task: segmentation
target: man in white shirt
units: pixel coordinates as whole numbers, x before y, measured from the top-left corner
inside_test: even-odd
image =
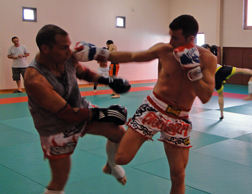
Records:
[[[13,59],[12,66],[12,77],[14,81],[16,81],[18,89],[13,92],[16,93],[22,93],[21,82],[20,77],[20,73],[24,79],[24,74],[26,69],[28,65],[26,57],[27,57],[30,55],[28,50],[26,46],[19,43],[19,41],[18,37],[12,37],[12,39],[11,39],[14,45],[9,48],[7,57],[10,59]]]

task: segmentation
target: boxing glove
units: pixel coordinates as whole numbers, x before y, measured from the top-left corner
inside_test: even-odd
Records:
[[[110,107],[106,108],[93,108],[89,109],[92,111],[92,116],[91,121],[106,122],[112,122],[116,124],[117,125],[124,125],[127,119],[127,110],[125,107],[118,105],[111,105]]]
[[[193,44],[190,43],[179,47],[175,49],[173,53],[175,58],[179,61],[182,66],[182,67],[186,72],[189,79],[189,80],[194,81],[201,79],[203,77],[200,66],[199,53],[197,47]]]
[[[127,80],[119,78],[113,77],[108,77],[108,78],[101,76],[100,78],[99,76],[98,83],[108,85],[112,90],[118,94],[120,94],[128,92],[131,87],[131,85]]]
[[[79,61],[84,62],[95,60],[104,62],[107,61],[108,58],[110,53],[106,48],[100,48],[90,43],[83,41],[81,41],[76,43],[73,54],[74,54],[75,58]]]

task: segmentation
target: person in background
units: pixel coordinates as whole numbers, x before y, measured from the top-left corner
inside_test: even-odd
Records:
[[[15,36],[11,39],[14,45],[13,45],[9,48],[7,57],[13,60],[12,63],[12,75],[13,81],[16,81],[17,86],[17,90],[16,90],[12,93],[22,93],[21,83],[20,74],[21,74],[24,79],[24,74],[26,69],[28,65],[27,61],[27,57],[30,55],[28,50],[26,46],[19,43],[19,38]]]
[[[220,120],[224,119],[224,91],[223,93],[224,88],[224,84],[225,84],[227,79],[228,79],[232,76],[237,74],[241,74],[248,75],[252,76],[252,70],[247,68],[240,68],[232,66],[224,65],[223,66],[217,63],[217,67],[215,75],[215,88],[218,94],[218,101],[220,109]],[[209,46],[208,44],[201,45],[208,50],[214,55],[217,57],[218,55],[218,49],[216,45]],[[249,91],[249,95],[244,98],[244,100],[250,100],[252,97],[252,85],[250,85],[252,82],[252,78],[250,78],[248,85],[249,85],[248,89]]]
[[[118,74],[120,65],[118,64],[120,63],[114,63],[112,60],[111,63],[109,67],[109,75],[112,76],[116,77]],[[106,43],[107,47],[110,53],[111,52],[115,52],[117,51],[117,47],[116,46],[112,40],[108,40]],[[120,98],[120,95],[118,94],[114,91],[113,92],[111,98]]]

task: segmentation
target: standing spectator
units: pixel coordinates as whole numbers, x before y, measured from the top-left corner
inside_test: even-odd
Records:
[[[7,57],[10,59],[13,59],[12,66],[12,77],[14,81],[16,81],[17,86],[17,90],[16,90],[12,93],[22,93],[21,82],[20,77],[20,73],[24,79],[24,74],[26,69],[28,65],[27,60],[26,58],[30,55],[28,50],[26,46],[19,43],[19,41],[18,37],[15,36],[11,39],[14,45],[9,48]]]

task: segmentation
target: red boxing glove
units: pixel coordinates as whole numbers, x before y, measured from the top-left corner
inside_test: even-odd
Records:
[[[182,66],[182,67],[186,72],[189,79],[189,80],[194,81],[201,79],[203,77],[200,66],[199,53],[197,47],[193,44],[190,43],[179,47],[175,49],[173,53],[175,58],[179,61]]]

